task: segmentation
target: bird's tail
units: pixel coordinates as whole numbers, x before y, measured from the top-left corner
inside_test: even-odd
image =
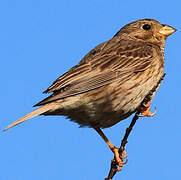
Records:
[[[27,120],[39,115],[44,113],[45,112],[49,111],[51,109],[55,109],[55,108],[57,105],[53,103],[49,103],[51,104],[47,104],[37,109],[22,117],[8,126],[8,127],[3,130],[4,131],[8,130],[8,129],[17,125]]]

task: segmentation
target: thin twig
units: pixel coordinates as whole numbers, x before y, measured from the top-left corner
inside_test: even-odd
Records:
[[[138,115],[141,113],[138,111],[137,111],[134,116],[129,126],[126,130],[124,137],[122,140],[121,145],[119,149],[119,154],[122,155],[124,150],[125,150],[125,147],[128,141],[128,138],[136,122],[139,117]],[[114,176],[118,171],[118,166],[114,158],[113,160],[112,158],[110,170],[107,178],[104,179],[107,180],[112,180],[112,179]]]

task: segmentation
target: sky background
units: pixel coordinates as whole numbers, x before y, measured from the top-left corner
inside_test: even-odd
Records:
[[[140,118],[130,136],[126,148],[128,156],[128,163],[124,166],[123,171],[117,174],[114,179],[117,180],[121,179],[128,180],[136,179],[143,180],[160,180],[181,179],[180,167],[181,157],[181,135],[180,106],[181,78],[180,71],[181,63],[180,52],[181,26],[180,1],[164,1],[160,0],[146,1],[140,0],[136,1],[106,0],[50,0],[1,0],[0,5],[0,49],[1,109],[0,128],[2,129],[20,117],[33,110],[32,106],[45,97],[42,93],[56,78],[73,66],[77,64],[82,57],[93,48],[100,43],[111,38],[122,26],[134,20],[146,18],[154,18],[165,24],[175,27],[178,31],[167,39],[165,51],[165,68],[166,76],[159,91],[152,102],[152,112],[156,106],[158,111],[154,118]],[[104,179],[108,173],[113,155],[103,141],[93,129],[83,128],[78,128],[78,125],[69,121],[63,117],[47,117],[39,116],[8,131],[0,134],[0,180],[60,180],[74,179],[81,180]],[[105,133],[115,145],[119,146],[124,133],[130,122],[131,117],[111,128],[105,129]]]

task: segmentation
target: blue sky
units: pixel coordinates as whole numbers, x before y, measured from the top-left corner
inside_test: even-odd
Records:
[[[165,68],[166,76],[159,91],[152,102],[152,111],[156,105],[158,110],[157,115],[152,118],[140,118],[135,127],[128,141],[126,148],[128,156],[128,162],[123,171],[115,176],[115,180],[121,179],[128,180],[134,179],[161,180],[180,179],[181,144],[180,143],[181,136],[180,129],[181,125],[180,116],[180,93],[181,89],[180,62],[180,46],[181,32],[180,9],[181,5],[179,1],[168,2],[160,0],[147,1],[93,0],[88,1],[82,0],[54,0],[50,1],[44,0],[8,0],[0,2],[0,15],[1,19],[0,38],[0,59],[1,87],[0,91],[1,95],[1,113],[0,128],[2,129],[18,118],[33,110],[32,106],[47,96],[42,93],[55,79],[77,63],[85,54],[98,44],[109,39],[124,25],[134,20],[146,18],[153,18],[158,20],[164,24],[168,24],[179,30],[167,39],[165,51]],[[109,170],[110,161],[113,156],[101,138],[92,129],[84,128],[78,128],[78,125],[73,123],[62,117],[45,117],[41,116],[28,121],[4,133],[0,133],[0,180],[37,180],[41,179],[46,180],[55,180],[76,179],[81,180],[104,179]],[[130,124],[131,117],[111,128],[103,130],[106,134],[115,145],[119,145],[126,128]]]

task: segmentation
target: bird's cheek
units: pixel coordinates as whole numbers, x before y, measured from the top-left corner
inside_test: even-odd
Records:
[[[161,42],[164,41],[165,37],[160,35],[159,33],[154,33],[154,38],[157,42]]]
[[[135,34],[135,38],[143,40],[147,40],[152,39],[153,36],[152,33],[145,32],[147,33],[140,33],[136,35]]]

